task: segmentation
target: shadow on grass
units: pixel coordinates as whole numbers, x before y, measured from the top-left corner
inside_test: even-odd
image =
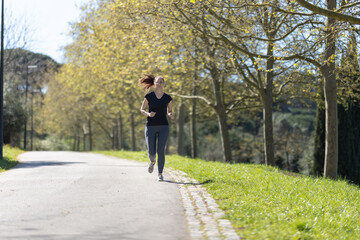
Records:
[[[215,181],[210,179],[205,181],[204,181],[200,183],[184,182],[179,182],[168,180],[164,180],[163,182],[171,183],[181,185],[203,185],[205,184],[214,182]]]

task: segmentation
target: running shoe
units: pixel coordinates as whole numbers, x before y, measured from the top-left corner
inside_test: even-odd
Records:
[[[164,181],[164,179],[163,175],[158,175],[158,181]]]
[[[149,163],[148,172],[151,173],[152,173],[154,169],[155,162],[151,162]]]

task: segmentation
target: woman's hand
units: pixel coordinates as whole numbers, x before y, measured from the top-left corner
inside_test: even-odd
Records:
[[[148,115],[148,117],[154,117],[156,113],[157,112],[150,112]]]
[[[170,119],[174,120],[172,119],[175,119],[175,117],[172,112],[169,112],[168,115],[170,118]]]

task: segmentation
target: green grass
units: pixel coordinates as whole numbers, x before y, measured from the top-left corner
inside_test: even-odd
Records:
[[[191,159],[174,155],[166,157],[166,166],[186,172],[191,177],[205,183],[204,185],[226,214],[226,218],[230,220],[242,239],[360,239],[360,188],[343,181],[335,181],[327,179],[310,177],[288,173],[275,168],[262,165],[238,164],[226,164],[218,162],[210,162],[198,159]],[[118,152],[101,152],[101,153],[127,159],[132,159],[140,161],[148,161],[146,152],[132,152],[120,151]]]
[[[0,160],[0,172],[2,172],[9,169],[13,167],[18,163],[17,159],[18,155],[19,155],[25,151],[19,150],[21,149],[11,147],[7,145],[6,144],[3,148],[3,160]]]

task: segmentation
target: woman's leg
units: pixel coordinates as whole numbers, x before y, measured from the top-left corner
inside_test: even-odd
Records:
[[[154,126],[146,126],[145,129],[145,134],[148,150],[148,155],[151,162],[155,162],[156,158],[156,130]]]
[[[158,157],[158,171],[160,175],[163,171],[164,166],[165,162],[165,150],[166,144],[169,134],[169,126],[167,125],[162,125],[164,126],[159,126],[158,133],[158,145],[157,149]]]

